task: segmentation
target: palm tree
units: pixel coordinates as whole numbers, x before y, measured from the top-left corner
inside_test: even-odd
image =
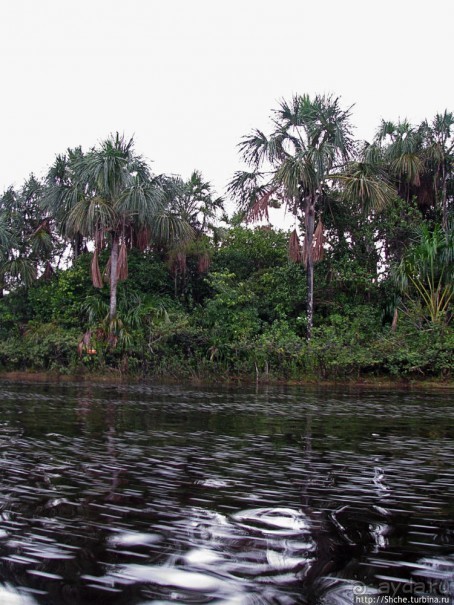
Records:
[[[84,184],[78,182],[76,178],[75,167],[83,158],[83,153],[81,147],[73,149],[68,149],[66,153],[57,156],[53,164],[50,168],[46,176],[46,187],[43,195],[42,206],[49,216],[57,225],[60,235],[70,240],[74,259],[78,257],[83,251],[84,238],[80,232],[68,234],[68,218],[71,210],[75,205],[79,201],[83,198],[86,192],[84,188]]]
[[[382,120],[381,124],[377,132],[375,140],[376,145],[382,149],[383,153],[382,159],[386,164],[391,175],[397,181],[397,189],[400,196],[408,202],[413,194],[421,193],[422,179],[425,169],[423,154],[423,137],[420,129],[414,127],[406,120],[400,121],[396,124],[392,122]]]
[[[103,141],[99,147],[73,158],[70,193],[66,196],[63,182],[60,196],[54,191],[54,203],[55,216],[64,223],[64,230],[67,235],[74,236],[78,234],[93,241],[95,246],[91,270],[94,287],[102,287],[103,281],[98,262],[99,251],[107,244],[110,249],[110,256],[106,272],[109,282],[110,292],[109,318],[113,327],[117,312],[117,290],[118,282],[127,278],[127,249],[135,245],[144,250],[152,241],[162,243],[191,236],[189,226],[166,207],[161,177],[153,177],[146,162],[134,152],[132,138],[128,140],[116,133]]]
[[[296,231],[292,234],[291,243],[294,258],[303,260],[306,269],[307,289],[307,338],[311,339],[313,320],[313,302],[314,264],[321,255],[323,244],[323,228],[321,220],[321,213],[329,195],[330,187],[350,188],[350,192],[365,204],[373,205],[389,198],[390,188],[374,174],[368,172],[366,163],[357,163],[354,167],[351,162],[355,149],[355,145],[351,134],[350,109],[342,110],[338,98],[327,96],[317,96],[312,99],[306,95],[295,95],[289,104],[283,100],[274,114],[274,128],[270,136],[256,129],[239,144],[244,161],[252,168],[251,172],[237,172],[229,186],[229,190],[250,220],[260,219],[267,215],[270,202],[283,201],[286,206],[304,225],[304,244],[301,252]]]
[[[423,122],[421,129],[425,137],[425,152],[428,163],[432,165],[433,171],[433,184],[440,207],[441,205],[442,223],[443,229],[447,232],[448,226],[449,208],[448,183],[451,182],[451,189],[453,185],[454,169],[454,114],[446,110],[441,114],[437,114],[430,125],[427,121]],[[451,192],[451,203],[452,201],[452,190]]]
[[[426,309],[432,323],[437,323],[443,321],[449,321],[449,311],[454,293],[453,281],[454,273],[454,235],[452,227],[444,230],[437,224],[432,231],[424,223],[418,230],[415,240],[411,246],[407,249],[400,263],[394,271],[394,278],[401,291],[410,299],[418,298]]]
[[[207,273],[211,260],[211,254],[214,244],[218,243],[223,231],[218,222],[227,222],[223,198],[215,195],[211,183],[204,180],[202,174],[198,171],[193,171],[189,179],[185,181],[181,177],[175,176],[170,178],[164,186],[170,209],[189,224],[193,230],[194,236],[193,240],[180,242],[169,251],[169,264],[174,275],[175,295],[177,295],[179,280],[181,289],[185,287],[187,264],[187,257],[197,258],[197,273]]]
[[[171,195],[170,204],[174,212],[186,220],[192,227],[197,235],[208,233],[215,234],[217,223],[220,213],[222,221],[225,214],[224,201],[222,197],[214,195],[213,188],[210,182],[204,180],[200,171],[193,171],[189,179],[185,181],[179,177],[173,177],[171,184],[170,191]]]

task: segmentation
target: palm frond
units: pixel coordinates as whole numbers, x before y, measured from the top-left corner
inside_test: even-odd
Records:
[[[269,161],[270,157],[270,141],[262,131],[255,129],[250,135],[243,137],[243,139],[239,145],[240,153],[248,165],[253,165],[258,169],[265,161]]]
[[[165,211],[151,217],[150,218],[147,228],[153,241],[159,244],[167,245],[173,241],[181,241],[190,240],[194,235],[194,231],[188,223],[182,220],[177,216]]]
[[[311,153],[307,152],[290,157],[281,164],[276,171],[274,179],[275,183],[281,183],[290,207],[293,207],[293,198],[298,198],[301,193],[315,192],[320,186],[321,182],[317,172],[317,168],[312,161]]]
[[[237,171],[227,187],[227,191],[236,202],[239,209],[247,213],[254,204],[256,200],[266,194],[270,186],[270,180],[265,173],[257,172]]]
[[[81,233],[86,236],[93,236],[99,229],[106,230],[115,230],[120,221],[118,216],[109,201],[99,195],[87,198],[82,198],[72,207],[68,215],[67,224],[67,229],[69,233]]]
[[[17,257],[5,261],[2,268],[3,272],[8,274],[13,278],[19,281],[27,287],[31,286],[36,279],[37,275],[37,270],[35,262],[29,258]]]
[[[402,153],[391,162],[391,170],[400,177],[404,177],[406,181],[413,185],[418,186],[420,185],[420,176],[424,169],[424,163],[417,153]]]
[[[453,283],[454,271],[452,260],[453,256],[453,248],[452,233],[446,233],[438,224],[432,231],[426,224],[418,229],[416,242],[407,249],[398,265],[394,267],[391,274],[395,282],[403,293],[408,297],[419,301],[426,310],[431,322],[449,321],[450,317],[448,311],[454,296],[454,287]]]
[[[124,190],[131,182],[133,167],[137,168],[140,158],[134,156],[133,151],[134,142],[132,138],[128,140],[117,132],[115,135],[111,135],[100,144],[99,148],[90,151],[81,160],[74,163],[74,168],[78,182],[86,183],[89,188],[112,203],[117,200]]]
[[[374,169],[369,164],[361,163],[357,163],[351,165],[348,169],[342,173],[331,174],[330,178],[335,182],[339,182],[342,186],[342,195],[344,199],[359,202],[367,214],[372,210],[380,211],[395,198],[396,192],[387,181],[377,175]]]
[[[164,196],[163,192],[160,188],[153,186],[148,181],[143,181],[135,174],[130,184],[117,199],[113,206],[115,212],[119,215],[136,220],[139,225],[145,225],[150,217],[160,211],[164,206]]]
[[[38,228],[34,231],[30,237],[30,243],[32,250],[33,254],[37,256],[43,255],[47,255],[51,253],[53,249],[53,239],[51,235],[47,221],[42,221]]]
[[[94,296],[88,296],[82,304],[82,311],[87,315],[90,326],[94,326],[109,317],[109,306],[100,296],[96,295]]]

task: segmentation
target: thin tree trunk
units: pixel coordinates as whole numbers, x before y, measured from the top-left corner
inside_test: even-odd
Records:
[[[315,201],[312,197],[308,197],[306,201],[305,224],[306,232],[305,237],[306,259],[307,293],[307,338],[308,342],[312,338],[313,316],[313,299],[314,295],[313,291],[314,281],[314,268],[313,245],[313,239],[315,224]]]
[[[76,233],[76,235],[75,235],[72,243],[73,247],[73,251],[74,259],[76,259],[81,255],[82,251],[83,237],[80,233]]]
[[[110,278],[110,300],[109,317],[111,321],[116,317],[117,309],[117,288],[118,280],[117,269],[118,265],[119,245],[119,238],[118,233],[112,232],[112,246],[111,255]]]
[[[392,330],[394,333],[397,329],[398,317],[398,311],[397,306],[394,311],[394,313],[392,323]]]

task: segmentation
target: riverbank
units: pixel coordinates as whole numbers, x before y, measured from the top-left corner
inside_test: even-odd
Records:
[[[12,371],[9,372],[0,372],[0,382],[5,381],[31,383],[85,383],[108,384],[138,384],[142,383],[165,384],[187,384],[193,386],[221,386],[244,385],[275,386],[298,386],[318,388],[346,388],[358,389],[367,388],[386,389],[435,390],[454,391],[454,381],[450,380],[428,379],[411,379],[405,380],[401,378],[391,379],[387,377],[372,377],[360,379],[324,380],[311,379],[293,380],[261,378],[255,380],[245,376],[241,377],[237,376],[225,377],[221,380],[207,377],[208,378],[194,377],[190,378],[184,377],[170,377],[156,379],[122,374],[118,372],[110,372],[102,374],[86,373],[63,374],[56,372]]]
[[[278,232],[233,228],[223,245],[212,250],[212,263],[207,274],[187,269],[184,285],[175,279],[165,262],[155,253],[142,254],[131,252],[128,258],[129,279],[119,285],[118,317],[109,322],[109,293],[107,288],[94,289],[90,276],[92,254],[81,255],[68,270],[56,272],[50,280],[39,280],[28,288],[19,288],[0,300],[0,371],[14,376],[35,373],[61,381],[68,380],[109,382],[146,380],[199,384],[354,384],[386,387],[451,383],[454,378],[454,331],[447,316],[445,321],[432,321],[420,304],[395,314],[393,285],[374,281],[372,274],[363,275],[359,283],[350,272],[341,281],[337,261],[326,259],[316,267],[319,277],[312,334],[308,341],[305,314],[306,286],[304,270],[287,258],[288,235]]]

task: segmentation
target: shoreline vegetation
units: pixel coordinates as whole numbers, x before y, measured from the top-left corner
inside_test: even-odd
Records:
[[[388,384],[452,383],[454,334],[451,325],[445,321],[429,322],[419,304],[413,310],[399,311],[397,326],[386,306],[389,284],[386,280],[373,282],[362,274],[356,279],[346,264],[339,271],[349,271],[347,280],[340,274],[334,288],[333,263],[326,259],[319,263],[313,333],[310,341],[305,337],[304,304],[304,269],[287,258],[289,233],[270,229],[230,228],[222,245],[212,252],[211,264],[207,271],[200,273],[197,258],[187,254],[185,273],[175,275],[167,261],[152,253],[129,252],[129,279],[118,286],[120,328],[112,341],[109,337],[109,286],[94,290],[90,275],[93,253],[83,253],[69,268],[56,271],[50,278],[40,278],[28,287],[19,287],[0,300],[0,378],[11,372],[36,372],[48,376],[75,377],[87,380],[142,380],[202,383],[317,384]],[[104,251],[100,256],[100,263],[108,262]]]
[[[254,380],[249,377],[232,376],[221,380],[198,378],[194,378],[184,380],[176,378],[155,380],[144,377],[138,377],[111,372],[104,374],[83,373],[73,374],[63,374],[50,371],[44,372],[22,371],[0,371],[0,382],[31,384],[43,383],[48,384],[97,384],[102,385],[133,384],[144,384],[160,386],[167,385],[184,385],[203,388],[220,387],[224,388],[245,386],[262,388],[267,387],[301,387],[309,389],[359,390],[363,389],[394,390],[414,390],[423,391],[440,390],[449,392],[454,391],[454,381],[450,380],[430,379],[412,379],[404,380],[400,378],[393,379],[376,377],[363,379],[315,380],[277,380],[259,378]]]
[[[247,170],[236,172],[227,189],[228,200],[216,195],[210,183],[197,170],[186,180],[174,175],[155,175],[134,148],[134,142],[116,133],[90,150],[70,149],[57,157],[43,179],[31,175],[21,188],[8,188],[0,198],[0,379],[15,376],[33,379],[177,382],[197,384],[273,384],[385,386],[451,388],[454,372],[454,331],[452,326],[454,262],[454,115],[447,111],[419,124],[381,122],[373,142],[353,141],[349,110],[343,110],[337,97],[296,95],[276,108],[268,131],[255,130],[240,141],[240,153]],[[273,227],[269,220],[269,208],[279,208],[293,216],[294,226],[289,232]],[[225,210],[227,201],[236,203],[236,213],[229,217]]]

